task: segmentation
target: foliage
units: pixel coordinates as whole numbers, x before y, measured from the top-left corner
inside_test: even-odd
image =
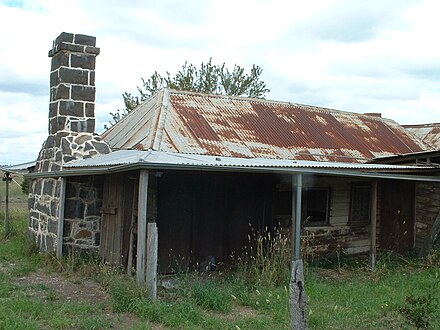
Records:
[[[290,256],[288,242],[288,237],[277,231],[271,233],[266,227],[261,233],[251,229],[251,235],[248,236],[249,241],[248,250],[243,255],[239,257],[237,261],[239,265],[240,272],[244,277],[249,286],[256,287],[263,285],[270,285],[280,286],[288,284],[290,276],[289,266],[291,261]]]
[[[135,301],[147,297],[145,287],[141,287],[135,282],[133,278],[122,276],[115,275],[110,281],[109,290],[112,300],[112,307],[114,311],[119,312],[131,312]]]
[[[23,178],[22,182],[20,186],[21,186],[21,191],[22,189],[23,194],[27,196],[29,193],[29,188],[31,183],[31,179],[25,178]]]
[[[213,329],[289,329],[289,295],[286,268],[278,268],[279,263],[270,256],[270,242],[279,241],[273,245],[285,244],[283,237],[275,234],[251,235],[252,249],[260,256],[253,259],[244,257],[248,262],[248,266],[254,265],[257,270],[239,267],[232,271],[220,268],[216,271],[166,276],[158,279],[158,301],[152,301],[146,297],[144,289],[140,288],[132,278],[120,274],[117,269],[105,265],[92,258],[76,261],[72,268],[70,259],[64,260],[63,273],[56,276],[66,276],[71,280],[80,281],[91,277],[98,280],[108,291],[111,298],[109,303],[91,303],[65,300],[60,293],[44,286],[24,287],[20,279],[30,272],[43,273],[53,271],[53,267],[47,267],[47,260],[40,255],[31,253],[25,239],[27,223],[24,219],[11,222],[15,229],[9,238],[0,241],[0,329],[95,329],[118,328],[118,317],[122,318],[132,315],[137,322],[132,328]],[[440,329],[440,318],[438,314],[439,284],[437,260],[433,252],[425,259],[410,259],[388,253],[379,255],[377,272],[370,271],[367,260],[343,258],[308,265],[305,283],[309,301],[309,329],[409,329],[417,327],[416,322],[427,319],[431,329]],[[110,309],[117,313],[116,319],[109,317]],[[164,281],[172,282],[172,287],[161,286]],[[282,245],[286,255],[288,249],[287,245]],[[284,269],[281,273],[275,269]]]
[[[411,294],[405,298],[405,304],[397,309],[401,314],[405,316],[409,324],[414,325],[418,329],[430,329],[430,324],[435,315],[438,311],[440,306],[439,302],[439,298],[437,293],[440,288],[440,279],[437,271],[435,274],[435,278],[431,286],[424,293],[420,294]]]
[[[198,92],[212,94],[220,94],[236,96],[244,96],[256,98],[264,98],[266,93],[270,92],[265,83],[260,79],[263,69],[254,64],[249,73],[245,73],[245,69],[236,64],[231,70],[227,68],[225,63],[218,65],[212,63],[212,58],[206,63],[202,62],[199,68],[190,63],[185,62],[181,69],[173,76],[167,71],[165,75],[161,75],[156,71],[147,79],[142,78],[142,86],[137,88],[140,95],[136,96],[131,93],[126,92],[122,94],[124,101],[125,109],[110,113],[112,120],[108,123],[112,126],[140,104],[152,96],[155,92],[164,87],[176,90]],[[109,127],[105,126],[106,130]]]

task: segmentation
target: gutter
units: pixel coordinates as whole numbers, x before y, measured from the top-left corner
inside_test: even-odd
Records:
[[[415,181],[434,182],[440,182],[440,176],[428,176],[386,173],[332,170],[320,168],[304,168],[262,167],[223,166],[201,165],[191,165],[185,164],[181,165],[171,164],[155,164],[144,162],[138,162],[134,163],[112,166],[108,166],[96,168],[77,168],[71,169],[65,168],[61,171],[33,173],[23,175],[28,178],[45,178],[52,177],[52,178],[89,175],[98,175],[144,169],[153,170],[170,170],[195,171],[218,172],[275,173],[291,174],[295,173],[308,174],[321,174],[337,176],[360,177],[382,179],[391,179]]]

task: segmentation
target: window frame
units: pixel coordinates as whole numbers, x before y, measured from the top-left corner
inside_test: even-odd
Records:
[[[328,226],[330,223],[330,214],[331,192],[331,187],[307,187],[303,188],[302,195],[302,222],[304,223],[304,227],[311,227]],[[325,217],[325,221],[307,221],[307,216],[308,210],[307,205],[310,191],[326,191],[326,200]]]
[[[367,224],[371,223],[371,205],[372,201],[371,196],[372,190],[372,186],[370,182],[354,182],[351,184],[350,197],[350,205],[349,220],[349,224]],[[358,212],[354,212],[354,208],[359,206],[358,205],[356,200],[355,202],[355,197],[356,191],[359,191],[361,189],[368,189],[368,203],[367,207],[368,213],[367,219],[354,219],[354,215]]]

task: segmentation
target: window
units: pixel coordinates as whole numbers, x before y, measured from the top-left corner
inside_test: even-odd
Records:
[[[303,215],[306,225],[319,225],[328,224],[329,212],[330,188],[308,188],[303,191]]]
[[[367,184],[352,184],[351,195],[350,222],[370,222],[371,202],[371,186]]]

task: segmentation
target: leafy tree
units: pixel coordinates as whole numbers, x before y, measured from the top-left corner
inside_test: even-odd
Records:
[[[139,95],[135,96],[130,93],[126,92],[122,94],[125,107],[122,111],[118,110],[114,113],[110,113],[112,119],[109,123],[113,125],[144,101],[150,97],[158,90],[164,87],[176,90],[200,92],[204,93],[229,95],[236,96],[243,96],[255,98],[264,98],[266,93],[271,92],[266,86],[265,82],[260,80],[261,75],[263,70],[258,66],[254,64],[251,69],[249,75],[243,68],[238,65],[234,65],[233,69],[229,70],[224,63],[220,65],[213,64],[211,59],[206,63],[202,62],[199,68],[187,62],[185,62],[181,69],[173,76],[168,72],[163,76],[156,71],[146,80],[142,78],[142,87],[137,87]],[[103,126],[107,129],[107,125]]]

